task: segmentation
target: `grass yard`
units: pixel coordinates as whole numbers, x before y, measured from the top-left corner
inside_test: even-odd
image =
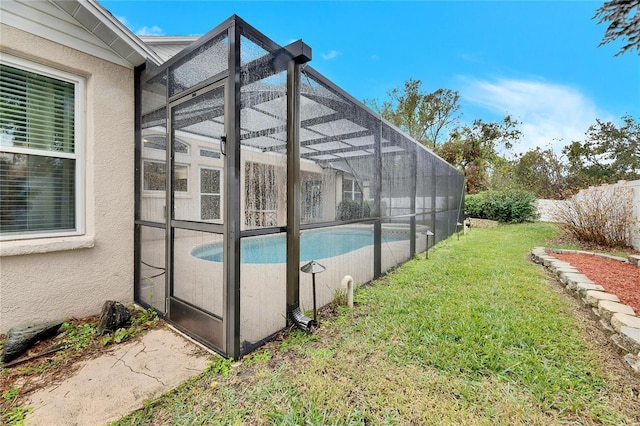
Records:
[[[311,336],[294,330],[282,340],[274,341],[236,363],[221,358],[214,361],[205,373],[114,424],[269,424],[288,425],[431,424],[473,425],[562,424],[630,424],[640,421],[640,381],[623,370],[610,369],[600,351],[606,344],[590,341],[583,320],[576,319],[576,312],[586,313],[550,281],[543,268],[528,261],[529,250],[555,235],[555,227],[545,224],[525,224],[473,230],[467,235],[447,240],[431,250],[427,261],[423,255],[369,286],[358,289],[354,311],[342,306],[324,313],[319,331]]]

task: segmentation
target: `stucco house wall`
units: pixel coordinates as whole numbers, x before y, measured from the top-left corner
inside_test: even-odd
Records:
[[[113,63],[4,24],[0,24],[1,52],[42,64],[80,76],[86,79],[84,160],[85,164],[85,235],[70,237],[7,241],[0,242],[0,334],[13,326],[27,321],[61,319],[98,314],[104,300],[117,300],[127,304],[133,302],[134,134],[134,72],[132,68]]]

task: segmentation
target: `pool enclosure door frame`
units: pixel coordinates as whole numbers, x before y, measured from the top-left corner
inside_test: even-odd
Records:
[[[227,293],[222,271],[216,274],[207,275],[212,269],[200,270],[195,262],[201,261],[190,254],[194,238],[184,238],[186,245],[181,243],[176,237],[176,233],[192,233],[219,235],[226,241],[224,222],[224,214],[220,215],[223,220],[215,222],[194,220],[194,211],[179,213],[176,207],[176,178],[177,170],[175,158],[175,149],[178,131],[184,127],[196,127],[213,118],[218,126],[212,129],[201,125],[200,133],[212,138],[220,139],[222,145],[226,140],[225,108],[226,102],[226,78],[172,100],[168,106],[168,134],[170,135],[171,149],[167,149],[167,164],[172,165],[168,178],[166,199],[171,207],[167,209],[168,217],[166,240],[167,266],[167,319],[190,334],[223,352],[226,352],[225,314]],[[202,166],[190,163],[190,167],[198,168],[199,179],[189,184],[196,185],[199,200],[200,212],[202,220]],[[226,180],[220,176],[219,185]],[[222,199],[229,193],[223,190]],[[221,200],[222,206],[226,205],[226,200]],[[219,108],[212,108],[215,103]],[[212,303],[215,299],[219,303]],[[225,150],[221,144],[220,149]],[[224,253],[225,243],[222,247]]]
[[[135,269],[134,300],[146,307],[153,307],[170,323],[196,340],[224,355],[237,359],[240,355],[240,239],[241,235],[240,202],[241,175],[240,164],[240,56],[241,20],[233,16],[158,67],[148,62],[136,70],[136,146],[135,153],[136,171]],[[219,221],[198,220],[194,215],[202,206],[202,201],[188,209],[176,209],[176,200],[182,200],[190,190],[202,196],[201,187],[195,192],[195,185],[201,185],[201,180],[194,177],[193,169],[202,170],[202,162],[192,162],[185,171],[190,175],[186,193],[176,195],[175,178],[178,162],[190,156],[203,158],[200,144],[193,144],[187,151],[175,152],[181,124],[176,124],[176,113],[215,92],[222,93],[222,105],[217,104],[213,116],[207,108],[197,108],[185,114],[186,118],[201,118],[200,128],[184,130],[198,134],[216,122],[223,131],[200,134],[209,156],[215,154],[214,162],[220,167],[219,193]],[[166,149],[166,160],[154,159],[167,165],[162,193],[148,191],[161,187],[157,181],[151,189],[146,166],[149,148]],[[214,310],[207,304],[210,300],[185,297],[188,287],[189,271],[198,269],[200,283],[204,280],[217,289]],[[223,262],[202,261],[198,267],[192,248],[206,246],[211,238],[222,250]],[[153,129],[168,140],[161,146],[149,144],[148,129]],[[180,246],[177,233],[193,237],[188,250]],[[181,217],[176,211],[191,211],[192,216]],[[213,274],[208,273],[214,262],[217,266]],[[253,31],[249,26],[243,31]]]

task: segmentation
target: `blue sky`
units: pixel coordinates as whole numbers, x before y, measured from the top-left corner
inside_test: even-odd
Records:
[[[100,3],[135,33],[141,35],[202,35],[235,13],[282,46],[302,38],[313,50],[312,66],[357,99],[386,99],[388,90],[400,86],[409,78],[421,79],[423,91],[431,92],[439,88],[457,90],[461,96],[462,122],[469,123],[478,118],[488,121],[498,121],[508,113],[522,122],[523,139],[517,148],[520,153],[536,146],[552,146],[558,151],[572,140],[581,140],[588,127],[598,118],[618,122],[626,113],[640,119],[640,57],[636,51],[616,57],[620,41],[598,48],[606,27],[591,18],[603,1],[409,1],[235,1],[133,1],[100,1]]]

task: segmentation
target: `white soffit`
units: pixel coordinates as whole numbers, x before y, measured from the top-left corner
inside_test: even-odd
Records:
[[[165,62],[183,50],[191,44],[199,39],[199,36],[139,36],[139,38],[161,58],[161,60]]]
[[[42,0],[32,1],[2,0],[0,4],[1,22],[5,24],[74,49],[129,68],[142,64],[148,58],[159,65],[163,61],[149,48],[122,24],[94,0]]]
[[[147,46],[125,26],[95,0],[51,0],[59,7],[64,10],[75,19],[84,27],[115,51],[118,55],[135,66],[140,65],[147,59],[149,59],[157,64],[163,63],[160,57]]]

